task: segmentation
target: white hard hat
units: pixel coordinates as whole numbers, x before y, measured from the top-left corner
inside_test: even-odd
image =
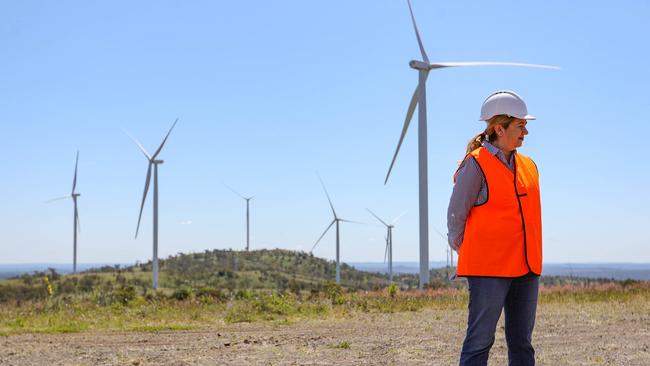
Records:
[[[499,90],[490,94],[485,100],[481,108],[481,113],[480,120],[485,122],[496,115],[504,114],[509,116],[527,120],[533,120],[536,118],[528,114],[526,105],[522,98],[513,91],[505,90]]]

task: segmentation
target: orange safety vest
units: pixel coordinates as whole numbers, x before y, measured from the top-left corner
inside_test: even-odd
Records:
[[[540,276],[542,269],[542,234],[540,192],[537,167],[531,158],[518,153],[515,156],[515,173],[511,172],[500,160],[482,146],[468,154],[466,158],[475,158],[485,178],[488,193],[486,202],[471,208],[465,225],[464,238],[459,251],[457,276],[515,277],[522,276],[531,272]]]

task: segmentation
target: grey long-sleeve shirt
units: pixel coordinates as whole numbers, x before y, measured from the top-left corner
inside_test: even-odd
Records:
[[[456,176],[456,181],[451,196],[447,215],[448,241],[451,248],[458,251],[463,240],[466,221],[472,207],[486,202],[487,196],[487,186],[484,177],[476,160],[472,157],[467,157],[461,164],[458,169]],[[510,170],[514,172],[516,150],[512,153],[509,161],[507,161],[504,152],[487,141],[483,141],[483,145],[491,154],[495,156]]]

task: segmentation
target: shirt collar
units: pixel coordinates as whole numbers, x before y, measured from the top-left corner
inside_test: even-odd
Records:
[[[492,155],[497,156],[501,155],[504,159],[505,161],[505,154],[503,151],[486,140],[485,139],[482,143],[483,147],[485,147]],[[513,156],[517,153],[517,149],[513,150],[513,154],[511,156],[511,160],[515,157]]]

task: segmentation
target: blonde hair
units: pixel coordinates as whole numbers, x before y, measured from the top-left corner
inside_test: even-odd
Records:
[[[467,154],[476,149],[479,148],[486,139],[490,142],[494,142],[497,138],[497,134],[495,130],[496,126],[500,125],[506,128],[517,118],[513,117],[503,114],[493,116],[487,121],[487,125],[486,129],[482,132],[478,134],[470,140],[467,146],[466,153]]]

